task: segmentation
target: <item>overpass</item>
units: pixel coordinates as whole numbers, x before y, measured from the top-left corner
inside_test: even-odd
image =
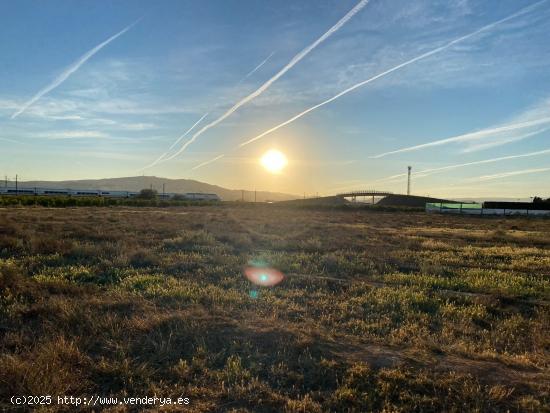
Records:
[[[355,202],[357,197],[372,197],[372,202],[374,205],[374,197],[383,197],[394,194],[392,192],[375,190],[357,190],[341,193],[336,194],[336,197],[345,198],[351,198]]]

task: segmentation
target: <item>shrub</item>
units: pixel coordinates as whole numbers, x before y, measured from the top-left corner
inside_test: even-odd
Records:
[[[130,264],[134,267],[150,267],[157,266],[160,261],[158,255],[146,249],[139,249],[131,255],[130,260]]]
[[[142,189],[139,194],[138,197],[138,198],[143,199],[150,199],[148,200],[156,199],[158,195],[158,193],[156,190],[150,189]]]

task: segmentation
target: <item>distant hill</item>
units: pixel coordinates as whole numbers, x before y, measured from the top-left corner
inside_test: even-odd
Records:
[[[384,197],[375,204],[376,206],[395,207],[401,207],[424,208],[427,203],[432,202],[437,203],[441,202],[446,203],[452,203],[457,202],[443,199],[419,196],[397,195],[393,194]],[[304,199],[298,199],[281,202],[278,204],[298,206],[334,206],[334,207],[343,205],[356,206],[367,206],[371,205],[370,202],[351,202],[343,197],[335,196],[329,196],[327,197],[323,197]]]
[[[234,189],[229,189],[193,180],[183,179],[171,179],[152,176],[135,176],[130,177],[99,179],[62,181],[28,181],[19,183],[20,187],[29,187],[75,189],[91,189],[114,190],[139,191],[142,189],[152,187],[159,192],[162,192],[162,187],[164,183],[166,192],[182,193],[191,192],[214,193],[220,196],[222,200],[227,201],[241,200],[243,195],[242,190]],[[280,201],[294,199],[299,197],[289,194],[269,192],[265,191],[257,191],[256,197],[258,202],[270,200],[273,201]],[[244,201],[254,201],[254,191],[244,190]]]
[[[390,195],[381,199],[376,205],[383,206],[390,206],[413,207],[420,207],[424,208],[426,203],[452,203],[457,201],[453,201],[435,198],[419,196],[407,195]]]

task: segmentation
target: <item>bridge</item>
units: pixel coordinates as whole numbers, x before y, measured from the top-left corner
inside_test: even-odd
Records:
[[[352,191],[336,194],[336,197],[345,198],[351,198],[355,202],[357,197],[372,197],[372,202],[374,205],[374,197],[382,197],[394,194],[392,192],[375,190],[356,190]]]

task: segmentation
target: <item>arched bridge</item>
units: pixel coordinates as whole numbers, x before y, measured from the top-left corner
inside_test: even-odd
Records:
[[[339,197],[351,197],[372,196],[384,196],[393,195],[393,192],[374,190],[360,190],[358,191],[351,191],[337,194],[336,196]]]
[[[392,192],[375,190],[354,190],[356,191],[351,191],[337,194],[336,197],[345,198],[351,198],[354,203],[357,199],[357,197],[372,197],[372,204],[376,203],[375,202],[375,197],[382,197],[394,194]]]

